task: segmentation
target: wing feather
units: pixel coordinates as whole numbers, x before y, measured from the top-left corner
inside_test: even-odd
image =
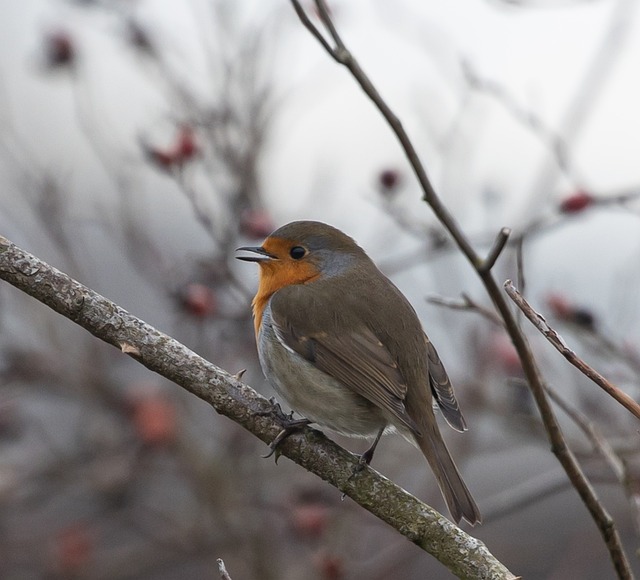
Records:
[[[454,429],[458,431],[463,432],[467,430],[467,426],[460,409],[452,386],[443,364],[433,345],[425,335],[425,340],[428,357],[429,381],[434,398],[442,412],[443,416],[449,425]]]
[[[275,295],[271,302],[271,316],[275,334],[284,347],[294,351],[305,359],[355,392],[391,414],[413,432],[419,435],[419,430],[416,424],[408,415],[404,403],[407,391],[407,387],[395,361],[388,350],[372,331],[364,326],[342,330],[308,332],[305,328],[305,319],[301,317],[284,316],[282,308],[285,302]]]

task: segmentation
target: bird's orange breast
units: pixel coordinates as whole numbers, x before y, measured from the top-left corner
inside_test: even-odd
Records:
[[[264,249],[274,256],[283,256],[272,260],[260,262],[260,273],[258,290],[252,302],[256,337],[258,336],[262,322],[263,313],[271,297],[279,290],[287,286],[312,282],[320,277],[321,273],[313,263],[307,260],[293,260],[288,253],[292,243],[278,238],[268,238],[263,245]]]

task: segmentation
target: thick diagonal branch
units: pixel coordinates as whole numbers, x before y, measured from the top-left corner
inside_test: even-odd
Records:
[[[30,254],[0,236],[0,278],[30,295],[81,326],[98,338],[116,347],[151,370],[172,381],[211,405],[217,412],[230,418],[265,442],[271,442],[282,428],[274,416],[265,412],[271,410],[271,403],[228,373],[202,358],[174,339],[140,320],[112,302]],[[437,558],[455,574],[462,578],[513,579],[513,575],[491,555],[483,543],[468,535],[437,512],[370,468],[365,468],[355,479],[352,475],[359,459],[314,430],[308,428],[284,440],[279,448],[283,454],[343,492],[363,507],[393,527],[417,545]]]

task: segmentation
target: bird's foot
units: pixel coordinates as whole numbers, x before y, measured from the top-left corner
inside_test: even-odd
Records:
[[[375,446],[362,453],[363,454],[357,455],[358,459],[358,463],[354,466],[351,473],[347,479],[347,482],[349,482],[358,474],[364,470],[366,466],[370,465],[370,463],[373,457],[373,453],[375,450]],[[346,497],[346,493],[342,493],[341,497],[342,502]]]
[[[375,450],[375,446],[368,449],[360,455],[359,460],[360,470],[364,469],[364,467],[370,464],[372,460]]]
[[[280,422],[285,424],[293,420],[293,410],[289,413],[285,413],[282,408],[278,401],[273,396],[269,400],[271,407],[263,411],[256,413],[260,416],[273,416]]]
[[[270,451],[261,457],[268,458],[275,454],[275,458],[276,464],[279,456],[278,446],[289,436],[293,433],[312,423],[309,419],[304,418],[298,419],[293,419],[293,411],[287,414],[282,409],[279,403],[274,398],[270,398],[273,408],[260,414],[265,415],[274,415],[281,424],[283,428],[269,445]]]
[[[373,457],[373,453],[369,453],[370,449],[358,456],[358,463],[354,466],[351,474],[348,479],[349,481],[362,471],[370,464]]]
[[[351,480],[354,476],[363,471],[366,466],[370,465],[375,451],[377,446],[384,431],[384,427],[379,430],[373,443],[365,452],[360,455],[357,463],[348,479]]]
[[[275,454],[276,456],[276,464],[280,454],[278,448],[281,443],[294,432],[299,430],[311,423],[311,421],[305,418],[299,419],[290,419],[284,423],[283,428],[269,445],[270,450],[267,454],[262,456],[264,458],[268,458]]]

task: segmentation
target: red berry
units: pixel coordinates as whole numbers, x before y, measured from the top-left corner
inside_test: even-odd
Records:
[[[195,134],[193,128],[187,125],[183,125],[180,129],[178,134],[177,141],[175,148],[175,156],[182,162],[190,159],[196,155],[199,151],[199,147],[195,138]]]
[[[212,316],[217,312],[217,301],[215,293],[211,287],[198,283],[190,283],[183,288],[181,294],[182,306],[188,313],[196,317],[201,318]]]
[[[177,433],[177,418],[174,404],[161,393],[141,395],[133,400],[133,415],[132,420],[138,437],[146,444],[154,446],[160,446],[168,444],[174,441]]]
[[[55,553],[57,568],[59,572],[65,577],[69,577],[80,573],[88,564],[94,548],[94,540],[86,524],[79,522],[75,522],[65,527],[58,532],[55,538]]]
[[[399,186],[402,180],[401,174],[398,170],[394,169],[386,169],[381,171],[378,177],[379,184],[381,189],[384,193],[390,193],[395,191]]]
[[[521,371],[521,362],[517,352],[511,340],[503,333],[493,334],[491,347],[493,352],[493,357],[505,373],[509,375],[518,375]]]
[[[320,573],[320,577],[324,580],[340,580],[345,578],[344,563],[340,557],[330,554],[323,550],[315,555],[314,558],[315,563]]]
[[[275,228],[270,215],[266,210],[258,209],[247,209],[241,213],[240,220],[240,231],[244,234],[252,238],[261,239],[267,237]]]
[[[76,56],[76,52],[73,40],[69,33],[65,31],[57,31],[49,34],[46,39],[46,54],[49,67],[59,67],[72,64]]]
[[[587,330],[595,331],[597,322],[595,315],[587,308],[575,305],[562,296],[555,294],[551,294],[547,299],[547,303],[556,318],[568,322],[572,323]]]
[[[169,149],[162,149],[142,142],[142,147],[145,154],[158,168],[165,170],[180,166],[198,154],[200,150],[193,130],[190,126],[186,125],[180,128],[177,134],[175,142]]]
[[[301,535],[315,538],[321,535],[326,529],[328,522],[328,508],[325,504],[319,503],[305,503],[295,506],[292,511],[292,523],[295,531]]]
[[[583,191],[579,191],[564,199],[560,204],[559,208],[562,213],[578,213],[591,206],[595,200],[593,196],[587,192]]]
[[[161,150],[149,147],[145,151],[149,159],[158,167],[166,170],[170,168],[175,165],[178,161],[174,153]]]
[[[547,298],[547,304],[553,314],[557,319],[564,320],[568,319],[570,317],[573,310],[573,306],[569,300],[560,294],[550,294]]]

